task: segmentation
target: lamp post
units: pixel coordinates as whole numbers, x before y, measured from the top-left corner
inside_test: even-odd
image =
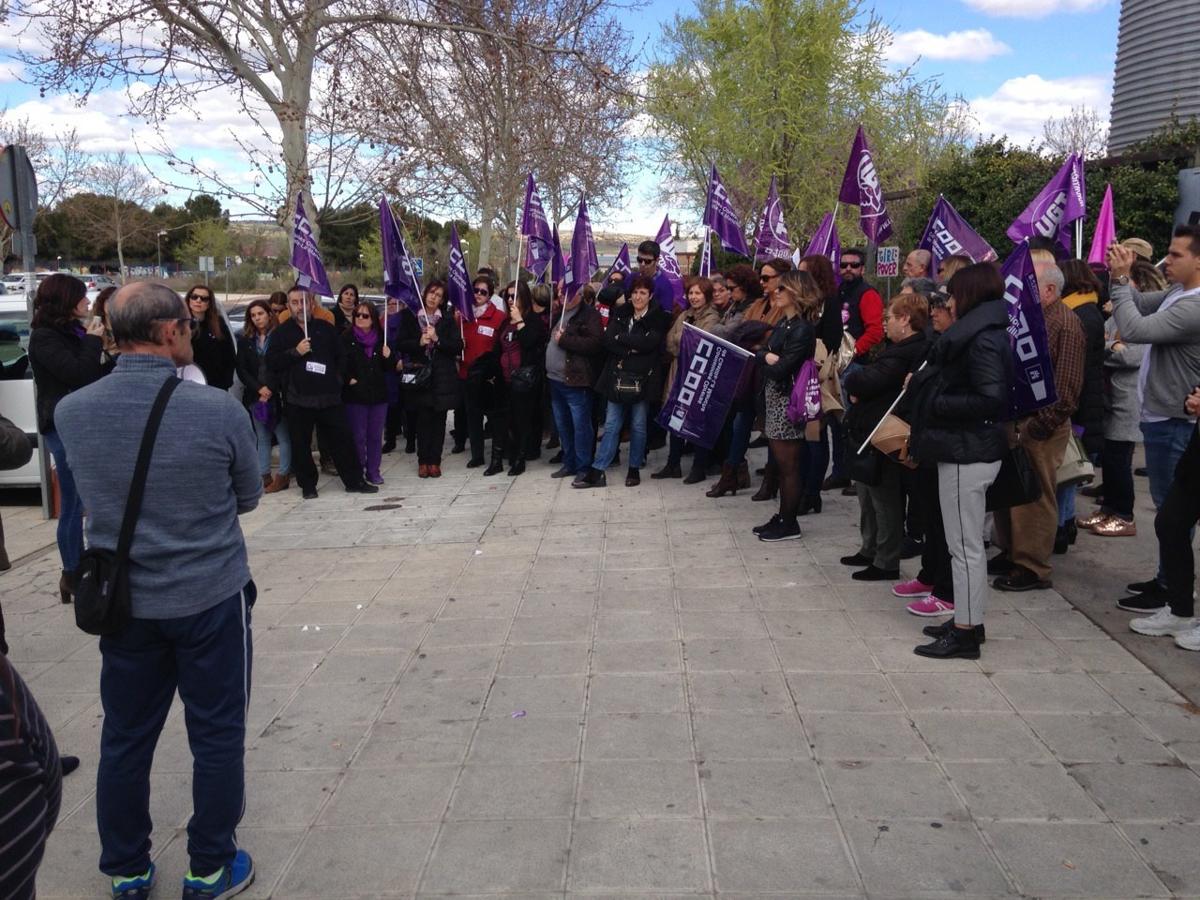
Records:
[[[159,279],[164,278],[163,273],[161,257],[161,238],[167,234],[167,230],[159,230],[156,235],[157,266]]]
[[[62,272],[62,257],[60,254],[57,258],[57,264],[56,271]]]

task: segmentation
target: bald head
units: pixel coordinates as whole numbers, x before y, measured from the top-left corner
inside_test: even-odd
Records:
[[[179,366],[192,362],[190,314],[186,306],[175,291],[163,284],[150,282],[133,282],[120,288],[107,303],[106,312],[114,339],[124,352],[147,353],[169,357]]]
[[[908,278],[928,277],[932,257],[930,251],[925,249],[916,249],[908,254],[902,268],[903,275]]]

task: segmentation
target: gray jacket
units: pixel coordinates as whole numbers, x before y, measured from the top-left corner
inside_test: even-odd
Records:
[[[237,515],[255,509],[262,492],[254,434],[249,416],[240,403],[224,391],[186,381],[178,386],[167,405],[151,458],[142,508],[131,545],[129,577],[133,617],[144,619],[178,618],[203,612],[241,590],[250,579],[246,548]],[[176,371],[171,361],[154,355],[122,353],[113,373],[64,397],[55,410],[55,424],[71,463],[72,472],[87,515],[87,535],[91,546],[115,549],[139,446],[151,406],[164,381]]]
[[[1105,413],[1104,438],[1111,441],[1138,442],[1142,440],[1140,428],[1140,411],[1138,403],[1138,374],[1147,349],[1145,344],[1127,344],[1121,338],[1122,348],[1114,350],[1112,345],[1118,341],[1119,330],[1113,317],[1105,323],[1105,353],[1104,366],[1108,388],[1105,399]]]
[[[1200,381],[1200,291],[1181,298],[1165,310],[1159,309],[1169,296],[1182,290],[1179,285],[1173,285],[1169,291],[1141,294],[1132,286],[1113,283],[1110,293],[1113,304],[1113,317],[1123,340],[1150,345],[1147,361],[1150,369],[1143,400],[1144,411],[1152,415],[1173,418],[1186,418],[1183,405],[1186,397]]]

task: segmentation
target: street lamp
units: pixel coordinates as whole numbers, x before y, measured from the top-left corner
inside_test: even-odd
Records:
[[[62,271],[62,257],[60,254],[57,258],[57,266],[56,271]]]
[[[157,264],[159,279],[164,278],[161,259],[161,238],[167,234],[167,230],[158,230],[156,237]]]

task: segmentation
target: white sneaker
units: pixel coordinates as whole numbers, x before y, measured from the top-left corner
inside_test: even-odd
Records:
[[[1171,613],[1169,607],[1165,606],[1149,616],[1131,620],[1130,629],[1142,635],[1153,636],[1179,635],[1195,630],[1199,624],[1195,618],[1189,618],[1177,617]]]
[[[1176,645],[1183,649],[1193,651],[1200,651],[1200,624],[1196,627],[1189,631],[1181,633],[1176,633],[1174,640]]]

